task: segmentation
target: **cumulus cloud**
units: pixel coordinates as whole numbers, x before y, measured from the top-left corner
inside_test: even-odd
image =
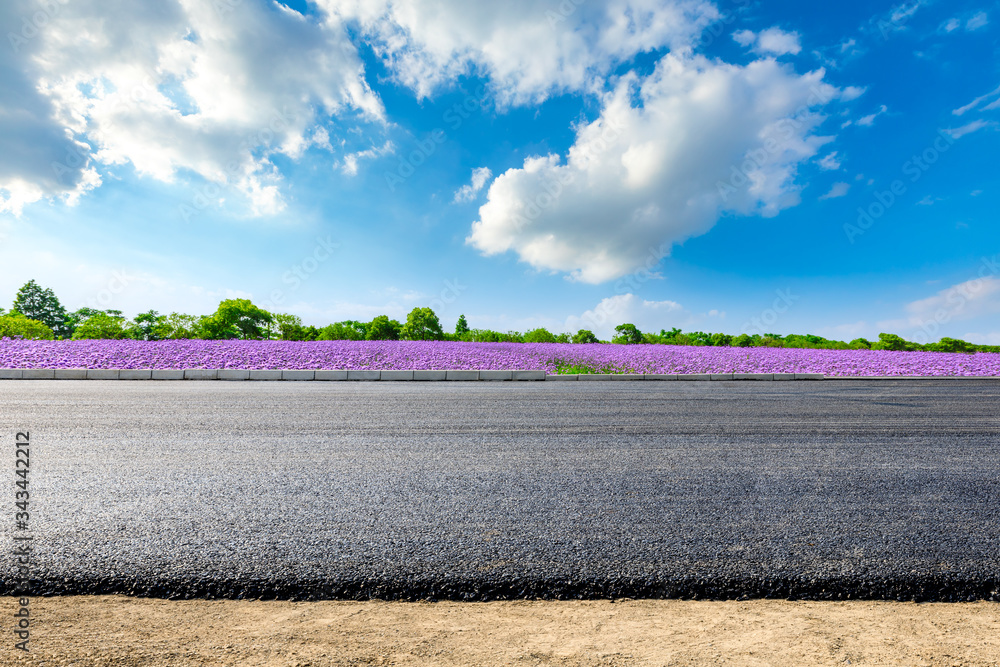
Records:
[[[100,179],[89,162],[90,145],[78,140],[55,119],[57,111],[50,98],[40,91],[37,84],[38,66],[32,56],[38,46],[40,23],[51,20],[50,12],[41,12],[38,6],[24,0],[0,3],[0,24],[14,28],[0,52],[0,183],[0,212],[10,212],[19,216],[23,207],[44,197],[62,197],[72,201],[81,194],[100,183]],[[60,3],[52,3],[53,13],[65,10]],[[64,164],[63,169],[54,169],[53,165]]]
[[[0,11],[31,16],[47,7],[54,8],[36,35],[22,44],[15,63],[4,63],[4,85],[16,88],[3,96],[5,117],[24,118],[24,126],[4,122],[0,141],[12,149],[0,160],[0,187],[21,200],[74,193],[97,183],[94,165],[131,165],[139,174],[170,182],[180,172],[189,172],[244,192],[257,214],[281,210],[280,175],[270,159],[278,153],[297,158],[310,143],[306,135],[327,118],[345,115],[381,123],[382,104],[365,83],[361,61],[342,24],[334,16],[311,20],[277,3],[249,2],[234,4],[176,0],[154,3],[84,0],[71,3],[27,3],[22,0]],[[8,195],[6,208],[14,206]]]
[[[579,125],[575,142],[565,158],[559,155],[534,156],[495,178],[467,241],[488,256],[512,250],[536,269],[567,272],[573,279],[594,284],[627,274],[642,264],[650,250],[708,232],[722,212],[771,215],[800,201],[795,179],[798,164],[812,158],[828,139],[812,133],[823,119],[814,109],[837,97],[840,91],[823,82],[823,70],[802,75],[772,59],[762,59],[741,67],[689,54],[667,54],[648,77],[626,76],[604,99],[599,119]]]
[[[541,5],[533,0],[470,3],[459,0],[411,0],[403,3],[390,0],[318,0],[318,4],[333,16],[358,21],[395,78],[423,98],[462,75],[475,74],[487,76],[501,105],[517,105],[540,101],[555,93],[586,90],[594,81],[602,79],[617,64],[628,60],[638,54],[662,48],[681,49],[692,44],[704,28],[721,17],[714,4],[705,0],[611,0],[594,4],[577,0]]]
[[[750,47],[759,54],[780,56],[789,54],[796,55],[802,51],[800,37],[797,32],[786,32],[777,27],[773,27],[758,33],[747,30],[739,31],[733,34],[733,39],[743,46]]]
[[[473,169],[470,184],[464,185],[455,193],[454,202],[463,202],[472,201],[483,188],[492,176],[492,171],[487,167]]]

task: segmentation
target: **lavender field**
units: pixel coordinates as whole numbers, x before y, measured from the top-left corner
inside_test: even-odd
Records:
[[[210,368],[251,369],[494,369],[498,370],[543,369],[550,373],[821,373],[831,376],[881,376],[904,375],[961,376],[1000,376],[1000,354],[958,354],[856,350],[826,350],[763,348],[691,347],[659,345],[474,343],[398,341],[319,341],[315,342],[175,340],[152,342],[124,340],[34,341],[0,339],[0,368],[179,369]]]

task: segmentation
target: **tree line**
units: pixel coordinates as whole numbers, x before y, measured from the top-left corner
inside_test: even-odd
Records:
[[[875,342],[860,338],[846,342],[810,335],[749,334],[734,335],[696,331],[684,333],[679,327],[654,333],[640,331],[633,323],[620,324],[610,341],[601,340],[590,330],[555,334],[543,328],[522,332],[470,328],[464,314],[459,317],[453,333],[444,331],[437,315],[428,307],[414,307],[403,323],[382,314],[367,322],[347,320],[322,327],[306,326],[294,315],[269,312],[256,306],[248,299],[224,299],[213,314],[196,316],[173,312],[166,316],[152,309],[128,319],[119,310],[101,310],[85,307],[68,313],[50,288],[42,288],[32,279],[18,291],[10,311],[0,308],[0,338],[52,339],[127,339],[147,341],[176,339],[321,341],[326,340],[426,340],[474,342],[613,344],[650,344],[728,347],[766,347],[824,349],[861,349],[903,351],[930,351],[959,353],[1000,352],[1000,346],[978,345],[957,339],[943,337],[939,342],[923,345],[883,332]]]

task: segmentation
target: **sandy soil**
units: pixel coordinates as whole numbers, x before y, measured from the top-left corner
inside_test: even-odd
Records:
[[[170,601],[112,596],[32,598],[31,655],[14,649],[8,612],[3,613],[0,665],[255,665],[259,666],[382,665],[933,665],[1000,665],[1000,603],[930,604],[871,602],[822,603],[774,601],[725,602],[675,601],[440,603],[217,601]],[[0,598],[0,609],[17,610],[14,598]]]

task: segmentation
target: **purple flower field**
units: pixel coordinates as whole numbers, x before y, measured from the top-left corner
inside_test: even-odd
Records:
[[[957,354],[855,350],[822,350],[770,348],[742,348],[596,344],[589,345],[383,341],[372,342],[328,341],[309,342],[176,340],[152,342],[120,340],[37,341],[2,339],[0,343],[0,368],[181,369],[208,368],[252,369],[494,369],[498,370],[543,369],[550,372],[655,373],[821,373],[832,376],[881,376],[904,375],[960,376],[1000,376],[1000,353]]]

